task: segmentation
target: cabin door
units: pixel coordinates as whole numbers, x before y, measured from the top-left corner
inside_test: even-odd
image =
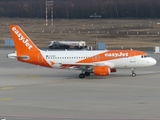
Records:
[[[130,55],[130,61],[131,63],[135,63],[136,61],[135,57],[136,53],[135,52],[131,52]]]

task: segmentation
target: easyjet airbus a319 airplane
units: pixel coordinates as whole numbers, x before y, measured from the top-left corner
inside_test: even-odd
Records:
[[[64,69],[77,70],[81,70],[81,73],[79,74],[79,78],[85,78],[85,76],[89,76],[92,72],[94,75],[101,76],[107,76],[111,74],[109,73],[116,72],[116,69],[123,68],[127,68],[131,69],[132,73],[133,78],[134,77],[136,76],[135,69],[136,68],[152,66],[156,64],[156,60],[153,58],[148,56],[147,53],[141,51],[133,50],[108,50],[100,51],[101,50],[86,51],[43,51],[36,47],[36,46],[30,39],[23,31],[19,26],[15,25],[11,25],[10,28],[11,33],[14,41],[16,51],[13,53],[8,54],[8,58],[15,58],[19,61],[36,65],[52,68]]]

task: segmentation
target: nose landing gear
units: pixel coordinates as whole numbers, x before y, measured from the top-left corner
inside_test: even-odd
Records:
[[[136,69],[132,68],[132,77],[135,77],[136,75],[135,70]]]

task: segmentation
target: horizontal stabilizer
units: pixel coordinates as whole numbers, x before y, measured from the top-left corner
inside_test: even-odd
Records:
[[[26,55],[21,56],[17,56],[17,54],[15,53],[12,53],[8,54],[7,58],[13,58],[11,59],[20,58],[24,60],[28,60],[29,58],[29,56],[24,56]]]

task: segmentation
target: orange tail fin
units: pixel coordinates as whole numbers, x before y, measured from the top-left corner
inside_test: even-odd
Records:
[[[18,25],[11,25],[10,28],[10,32],[11,30],[12,37],[14,41],[15,46],[17,53],[30,52],[34,52],[32,51],[36,52],[34,51],[39,51],[39,50],[36,46],[24,32]]]
[[[10,32],[11,30],[12,37],[14,41],[16,52],[16,59],[17,57],[18,61],[25,62],[32,64],[48,67],[51,67],[45,59],[41,53],[41,52],[36,46],[24,32],[18,25],[11,25],[10,28]],[[11,58],[13,54],[11,54],[10,56]],[[14,57],[15,59],[15,55],[14,53]]]

